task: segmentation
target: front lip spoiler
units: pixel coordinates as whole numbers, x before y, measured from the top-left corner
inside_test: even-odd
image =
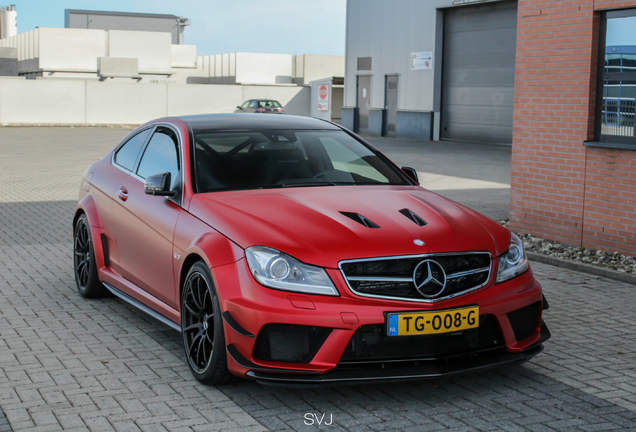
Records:
[[[538,345],[521,353],[508,353],[494,357],[479,358],[457,364],[427,364],[415,366],[404,366],[387,369],[378,368],[370,369],[338,369],[324,374],[316,375],[295,374],[291,375],[258,371],[248,371],[245,375],[263,385],[289,387],[325,387],[337,385],[350,385],[376,383],[383,383],[407,380],[440,378],[464,373],[480,371],[509,364],[525,362],[544,350],[542,345]]]
[[[322,374],[286,373],[279,373],[261,370],[251,370],[246,373],[246,377],[254,380],[263,385],[282,387],[326,387],[340,385],[354,385],[376,383],[384,383],[408,380],[440,378],[464,373],[475,372],[511,364],[526,362],[543,351],[543,343],[549,339],[551,335],[546,325],[542,321],[540,338],[534,345],[519,353],[501,353],[476,356],[465,362],[440,362],[401,366],[386,368],[337,368],[333,371]]]

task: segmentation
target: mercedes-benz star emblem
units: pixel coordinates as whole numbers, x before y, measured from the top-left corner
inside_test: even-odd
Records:
[[[413,281],[416,288],[421,295],[427,298],[431,298],[439,296],[444,290],[446,283],[446,275],[442,266],[434,260],[429,259],[420,262],[416,267],[413,274]]]

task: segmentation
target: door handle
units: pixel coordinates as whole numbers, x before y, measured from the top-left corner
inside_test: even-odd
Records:
[[[119,199],[125,202],[128,198],[128,191],[126,187],[124,186],[122,186],[119,191],[118,194]]]

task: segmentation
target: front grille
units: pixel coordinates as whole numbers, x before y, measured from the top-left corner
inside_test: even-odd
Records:
[[[340,263],[340,268],[350,288],[357,294],[365,296],[377,296],[408,300],[429,301],[434,301],[458,294],[481,287],[487,283],[489,278],[491,265],[491,255],[485,251],[484,252],[466,253],[410,256],[391,258],[379,258],[351,261],[344,261]],[[446,275],[446,284],[443,291],[437,295],[425,297],[416,288],[414,278],[420,277],[422,267],[418,268],[418,275],[415,271],[419,264],[426,260],[431,260],[441,265]]]
[[[507,314],[509,320],[517,341],[520,341],[533,335],[537,331],[539,324],[539,311],[541,306],[541,302],[537,302],[530,305],[516,310]]]
[[[498,322],[494,315],[480,315],[479,328],[438,335],[399,336],[387,336],[386,325],[363,325],[354,334],[341,357],[340,364],[347,364],[364,362],[418,359],[425,360],[495,348],[503,346],[504,342]]]

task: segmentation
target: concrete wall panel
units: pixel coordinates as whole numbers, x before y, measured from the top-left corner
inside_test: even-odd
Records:
[[[171,36],[169,33],[151,32],[142,32],[115,30],[110,30],[108,33],[108,42],[109,56],[114,57],[130,57],[139,59],[139,73],[170,73],[171,69],[172,48],[171,47]],[[75,29],[60,29],[67,31]]]
[[[52,124],[77,124],[85,122],[85,96],[86,82],[67,80],[61,81],[25,80],[17,78],[0,79],[0,123]]]
[[[242,86],[226,85],[199,85],[193,84],[189,85],[169,84],[167,85],[168,110],[167,115],[172,116],[201,114],[218,113],[232,113],[236,108],[236,106],[243,103],[243,91]]]
[[[196,68],[197,66],[196,45],[176,45],[172,44],[171,47],[171,67],[176,68]]]
[[[293,56],[286,54],[243,53],[236,53],[236,82],[241,83],[267,84],[282,83],[291,83],[292,73],[292,64]]]
[[[343,56],[329,55],[304,55],[304,83],[307,84],[315,80],[336,76],[337,77],[344,77],[345,67],[344,68],[345,60]]]
[[[39,56],[39,65],[43,70],[64,71],[97,72],[97,57],[108,57],[107,46],[107,33],[102,30],[51,28],[39,28],[38,46]],[[112,55],[116,57],[134,57],[130,55]],[[22,52],[22,60],[27,59],[26,52]],[[23,49],[27,47],[26,39],[22,44]],[[17,36],[25,36],[25,32]]]
[[[167,112],[167,84],[110,83],[96,82],[86,82],[86,123],[118,124],[140,124],[156,118],[165,116]]]

